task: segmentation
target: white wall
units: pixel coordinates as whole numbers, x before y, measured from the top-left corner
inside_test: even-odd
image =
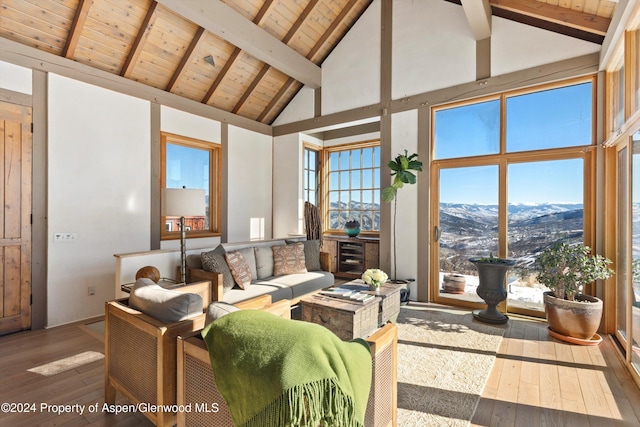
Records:
[[[228,169],[228,212],[227,242],[236,242],[260,239],[271,239],[272,232],[272,137],[232,126],[229,126],[228,156],[229,160]]]
[[[0,61],[0,88],[6,89],[27,94],[32,94],[32,73],[31,69],[26,68],[9,63]]]
[[[365,141],[378,140],[380,139],[380,132],[374,132],[370,133],[358,135],[346,137],[337,138],[325,141],[324,142],[325,147],[335,146],[347,144],[363,142]]]
[[[322,65],[322,106],[321,110],[323,115],[377,103],[380,99],[380,38],[381,0],[374,0],[363,14]]]
[[[418,237],[416,233],[418,219],[427,220],[428,212],[421,213],[417,212],[417,200],[418,194],[417,189],[423,174],[428,174],[428,166],[425,162],[422,172],[417,173],[418,185],[406,185],[397,192],[397,203],[396,236],[397,240],[396,249],[397,270],[396,279],[415,279],[417,275],[417,249]],[[409,111],[392,115],[392,159],[399,154],[404,154],[405,148],[409,155],[418,152],[417,119],[417,110]],[[389,173],[389,168],[383,167],[380,173]],[[394,202],[391,202],[391,214],[393,219]],[[391,254],[392,259],[391,264],[393,269],[393,248]],[[393,240],[393,230],[391,234]]]
[[[315,109],[315,90],[305,85],[296,95],[292,101],[288,104],[280,115],[276,119],[273,124],[275,126],[307,119],[314,117]]]
[[[461,6],[440,0],[410,1],[395,0],[393,4],[392,98],[396,99],[432,90],[439,89],[474,80],[475,76],[475,41],[469,29],[465,15]]]
[[[161,130],[165,132],[220,144],[221,142],[221,123],[216,121],[192,114],[188,113],[165,106],[161,106]]]
[[[273,156],[274,160],[273,181],[274,192],[273,197],[273,238],[285,237],[290,233],[302,233],[303,220],[300,209],[303,204],[302,195],[302,164],[303,148],[299,134],[293,134],[274,138],[274,145]]]
[[[104,313],[104,301],[114,298],[115,264],[114,253],[148,250],[150,235],[150,129],[149,125],[150,107],[148,102],[49,73],[48,162],[48,327],[98,315]],[[54,242],[54,233],[76,233],[77,240],[67,243]],[[88,286],[95,286],[96,295],[88,296]]]
[[[600,45],[580,40],[511,21],[501,18],[493,17],[491,46],[492,54],[491,74],[495,76],[575,57],[600,51]]]

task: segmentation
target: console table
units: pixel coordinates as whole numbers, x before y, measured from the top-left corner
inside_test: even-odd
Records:
[[[331,255],[332,261],[332,273],[337,277],[347,278],[352,279],[359,278],[366,269],[375,268],[379,268],[379,238],[338,236],[329,235],[323,237],[323,251],[327,252]]]

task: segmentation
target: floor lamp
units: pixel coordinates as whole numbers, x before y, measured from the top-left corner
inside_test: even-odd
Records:
[[[162,195],[162,216],[169,216],[180,217],[180,237],[181,259],[181,282],[186,284],[186,237],[185,216],[196,217],[205,215],[205,191],[201,189],[171,188],[164,188]]]

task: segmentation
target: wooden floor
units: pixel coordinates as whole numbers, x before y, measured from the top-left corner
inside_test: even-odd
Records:
[[[599,346],[587,347],[570,345],[550,338],[546,330],[546,323],[512,317],[506,327],[506,332],[491,374],[472,422],[472,426],[640,426],[640,392],[619,360],[612,342],[607,337]],[[83,325],[68,325],[47,330],[31,331],[0,337],[0,402],[13,404],[11,410],[19,410],[23,413],[0,411],[0,426],[139,426],[152,425],[140,414],[109,414],[102,411],[104,375],[102,360],[94,361],[48,377],[27,370],[86,352],[103,352],[103,342],[101,333]],[[72,405],[66,408],[45,407],[47,405]],[[128,403],[119,394],[117,403]],[[98,411],[89,412],[93,407],[98,404]],[[60,414],[49,412],[60,408]],[[84,413],[79,414],[79,408],[84,408]]]
[[[581,426],[640,426],[640,391],[623,365],[611,338],[606,336],[598,346],[582,346],[565,343],[549,336],[546,322],[511,317],[509,321],[493,368],[472,422],[471,426]]]

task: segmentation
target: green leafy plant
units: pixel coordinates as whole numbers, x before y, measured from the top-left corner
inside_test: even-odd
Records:
[[[478,261],[479,262],[488,263],[503,264],[508,262],[504,259],[498,257],[494,257],[492,252],[491,254],[490,252],[489,257],[480,257]]]
[[[391,170],[390,175],[394,178],[391,186],[384,188],[381,195],[384,202],[394,202],[393,229],[393,275],[395,281],[397,272],[396,265],[396,225],[397,203],[397,191],[406,184],[415,184],[417,180],[415,172],[422,172],[422,162],[417,159],[419,154],[415,153],[409,155],[407,150],[404,150],[404,154],[400,154],[393,160],[389,161],[387,165]]]
[[[415,172],[422,171],[422,162],[417,160],[418,154],[416,153],[409,155],[406,149],[405,153],[399,155],[393,160],[389,161],[388,166],[392,171],[390,174],[394,179],[392,185],[386,188],[382,192],[382,199],[386,202],[392,202],[396,197],[398,189],[402,188],[406,184],[415,184],[417,180]]]
[[[494,256],[492,252],[490,252],[489,256],[470,258],[475,262],[495,264],[507,264],[511,266],[511,265],[515,264],[515,261],[510,259],[502,258]]]
[[[591,249],[587,246],[580,244],[570,244],[556,242],[537,256],[535,264],[538,275],[537,280],[551,290],[556,298],[574,301],[576,295],[582,292],[584,286],[596,280],[609,278],[614,272],[608,266],[612,261],[600,255],[590,255]]]

